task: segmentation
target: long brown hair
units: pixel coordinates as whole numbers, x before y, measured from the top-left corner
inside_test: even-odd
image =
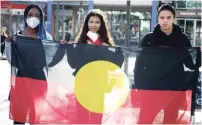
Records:
[[[96,16],[100,19],[101,23],[100,30],[99,28],[98,34],[100,35],[101,41],[106,43],[107,44],[111,46],[114,46],[114,43],[109,31],[106,20],[103,15],[104,15],[100,9],[94,9],[90,11],[86,17],[82,28],[81,29],[77,37],[76,38],[76,42],[84,44],[88,43],[87,42],[88,38],[87,34],[89,30],[88,27],[88,22],[90,18],[90,17],[95,16]]]

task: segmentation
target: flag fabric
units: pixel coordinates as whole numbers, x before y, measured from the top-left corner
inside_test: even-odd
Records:
[[[14,40],[11,44],[11,79],[10,102],[10,111],[9,115],[11,119],[21,122],[26,122],[34,124],[44,123],[57,124],[144,124],[161,123],[168,124],[172,123],[177,124],[188,124],[190,120],[192,105],[192,90],[193,86],[196,82],[194,78],[194,74],[197,70],[197,58],[198,48],[136,48],[132,49],[115,47],[78,44],[67,44],[63,45],[53,41],[47,41],[19,36],[15,36]]]

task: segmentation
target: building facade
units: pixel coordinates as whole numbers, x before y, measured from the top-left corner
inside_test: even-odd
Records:
[[[191,40],[193,46],[201,46],[202,33],[201,20],[202,13],[201,12],[201,0],[191,0],[187,1],[177,1],[175,2],[176,6],[176,18],[177,24],[181,27],[182,31],[188,35],[190,40]]]
[[[66,34],[71,34],[71,39],[74,40],[80,29],[88,12],[88,1],[82,1],[82,2],[75,4],[68,3],[54,2],[53,5],[57,11],[56,10],[54,16],[57,21],[55,22],[59,22],[55,28],[55,38],[58,39],[64,39]],[[116,44],[124,45],[124,43],[126,35],[127,21],[126,17],[127,13],[126,9],[126,2],[125,0],[121,0],[118,2],[114,0],[106,1],[94,0],[94,8],[97,9],[101,9],[105,14],[105,16],[108,21],[108,25],[110,29],[112,35]],[[137,45],[139,42],[140,38],[150,31],[151,29],[151,10],[152,4],[151,0],[147,0],[149,1],[131,1],[130,14],[130,45]],[[61,9],[56,9],[59,8]]]
[[[9,1],[5,0],[6,1],[1,1],[1,28],[5,29],[7,34],[10,35],[11,35],[15,32],[19,30],[20,30],[24,29],[23,18],[24,10],[27,6],[29,4],[19,4],[13,3]]]
[[[52,1],[52,31],[51,33],[55,40],[59,40],[63,39],[72,40],[76,37],[81,27],[88,12],[88,7],[89,1]],[[181,27],[182,31],[188,35],[191,41],[193,46],[200,46],[202,37],[201,30],[202,32],[201,23],[201,0],[182,0],[180,1],[172,1],[176,9],[176,23]],[[126,37],[127,19],[127,9],[125,0],[119,0],[117,3],[117,0],[104,1],[100,0],[94,0],[94,8],[103,10],[108,21],[108,25],[110,28],[111,33],[114,39],[117,44],[124,45]],[[151,29],[152,15],[152,0],[131,0],[130,13],[130,40],[129,44],[130,46],[139,44],[141,38],[147,33],[153,29]],[[23,17],[24,9],[29,2],[24,2],[18,3],[18,7],[16,9],[16,2],[12,2],[9,4],[5,4],[5,3],[1,5],[1,27],[7,27],[10,34],[24,28]],[[45,22],[44,24],[47,28],[47,9],[46,2],[42,3],[35,3],[40,5],[44,11],[45,17]],[[168,0],[164,0],[164,2]]]

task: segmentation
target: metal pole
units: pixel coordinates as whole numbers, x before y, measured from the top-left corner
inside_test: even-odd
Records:
[[[128,47],[129,47],[130,37],[130,11],[131,13],[130,6],[130,0],[127,0],[127,14],[126,12],[127,16],[126,14],[127,21],[125,33],[126,33],[125,40],[125,46]]]
[[[129,47],[130,37],[130,0],[127,0],[127,10],[126,17],[127,21],[125,31],[125,35],[126,33],[125,38],[125,47],[129,48],[127,47]],[[127,52],[125,56],[126,57],[124,61],[125,63],[124,67],[124,71],[127,75],[128,73],[128,63],[129,53]]]
[[[151,30],[153,30],[153,29],[157,23],[157,19],[156,14],[157,16],[157,11],[158,1],[156,0],[152,0],[152,21]]]
[[[56,19],[55,22],[56,22],[55,25],[55,39],[58,40],[59,40],[59,30],[58,32],[59,28],[59,24],[60,14],[59,15],[60,11],[60,3],[61,2],[57,1],[56,13],[55,14]]]
[[[47,4],[47,30],[50,34],[52,31],[52,1],[48,1]]]
[[[64,25],[65,11],[65,2],[64,1],[62,2],[61,0],[62,4],[62,19],[61,17],[62,21],[62,25],[61,23],[62,29],[62,38],[64,41],[65,37],[65,29]]]

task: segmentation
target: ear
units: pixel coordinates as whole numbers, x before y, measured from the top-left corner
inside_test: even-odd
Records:
[[[174,18],[174,23],[177,23],[177,21],[175,17]]]

